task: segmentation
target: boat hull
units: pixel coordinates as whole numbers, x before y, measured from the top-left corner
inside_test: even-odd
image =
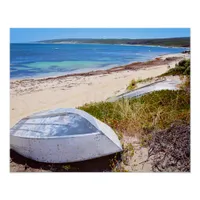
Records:
[[[64,163],[82,161],[96,158],[112,154],[123,150],[119,146],[114,145],[112,141],[104,135],[100,133],[96,133],[94,134],[82,135],[78,136],[58,138],[23,138],[11,136],[11,148],[23,156],[31,159],[36,161],[50,163]]]
[[[21,155],[39,162],[54,163],[63,163],[83,161],[108,155],[122,151],[122,146],[116,134],[109,126],[82,110],[71,108],[61,108],[59,109],[44,111],[34,114],[19,121],[10,131],[10,145],[12,149]]]
[[[110,99],[108,99],[108,102],[112,102],[116,101],[120,99],[133,98],[137,98],[149,93],[156,91],[167,90],[178,90],[178,84],[182,83],[181,82],[180,80],[161,80],[163,81],[156,82],[142,87],[129,92],[127,92],[116,97],[114,97]]]

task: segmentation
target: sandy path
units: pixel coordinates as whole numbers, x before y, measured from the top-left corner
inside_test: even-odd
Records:
[[[65,77],[46,80],[42,79],[38,81],[33,80],[21,81],[14,80],[11,81],[10,100],[10,125],[11,127],[18,121],[22,118],[39,111],[44,110],[62,107],[75,107],[80,106],[86,103],[94,102],[103,101],[110,97],[121,93],[125,91],[128,85],[132,79],[142,79],[150,77],[154,77],[160,75],[168,70],[168,65],[173,68],[178,61],[170,61],[168,64],[156,66],[152,66],[148,68],[144,69],[134,70],[129,70],[117,72],[114,72],[110,74],[106,74],[89,76],[81,76]],[[174,55],[167,55],[160,57],[163,59],[174,56],[181,57],[183,58],[190,55],[182,54],[176,54]]]

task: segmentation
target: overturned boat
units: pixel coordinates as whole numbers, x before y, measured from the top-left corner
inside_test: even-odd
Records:
[[[60,108],[57,109],[45,111],[34,114],[19,121],[10,131],[10,145],[13,150],[26,157],[37,161],[51,163],[62,163],[82,161],[108,155],[122,151],[122,146],[116,134],[109,126],[82,110],[71,108]]]
[[[112,102],[116,101],[120,99],[133,98],[137,98],[144,95],[155,91],[166,90],[177,90],[179,89],[178,86],[181,82],[181,80],[179,79],[174,79],[170,78],[172,79],[166,79],[152,83],[134,90],[124,93],[115,97],[113,97],[107,100],[108,102]]]

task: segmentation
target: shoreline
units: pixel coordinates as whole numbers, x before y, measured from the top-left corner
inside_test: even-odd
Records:
[[[120,43],[116,44],[100,43],[86,43],[70,42],[72,43],[68,42],[62,42],[58,43],[60,42],[56,43],[57,42],[53,43],[48,43],[39,42],[35,43],[21,43],[24,44],[43,44],[52,45],[56,44],[54,45],[61,44],[84,44],[85,46],[85,44],[89,45],[87,44],[91,45],[89,44],[94,45],[92,44],[96,45],[94,44],[103,45],[118,45],[133,46],[140,46],[155,47],[171,48],[185,48],[190,49],[190,46],[172,46],[152,45],[138,44],[134,44]],[[22,44],[20,43],[10,43],[13,44]]]
[[[191,54],[183,54],[171,54],[163,56],[158,59],[156,59],[143,63],[141,62],[113,68],[108,70],[101,70],[93,72],[83,73],[53,77],[34,79],[10,80],[10,128],[21,119],[34,113],[44,110],[65,107],[78,107],[88,103],[104,101],[110,97],[118,95],[126,91],[126,89],[131,80],[144,79],[150,77],[155,77],[167,71],[169,64],[171,69],[181,60],[189,58]]]
[[[171,59],[171,61],[174,61],[179,59],[183,53],[175,53],[173,54],[164,54],[157,56],[156,56],[152,59],[145,61],[136,61],[130,62],[126,64],[113,67],[106,69],[102,69],[92,70],[92,68],[88,69],[90,71],[85,72],[81,72],[58,75],[46,76],[42,77],[18,78],[14,78],[10,79],[10,82],[28,80],[43,80],[59,78],[65,77],[78,76],[88,76],[95,75],[108,74],[114,72],[129,70],[136,70],[143,67],[151,67],[151,65],[159,65],[162,63],[158,62],[161,61],[164,59]],[[165,61],[169,62],[169,60],[167,60]],[[167,62],[163,63],[162,64],[167,64],[165,63]],[[105,68],[107,67],[102,67]],[[159,60],[160,58],[161,60]]]

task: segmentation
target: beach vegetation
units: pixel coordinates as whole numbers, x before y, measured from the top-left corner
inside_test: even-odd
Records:
[[[152,81],[154,78],[152,77],[148,77],[150,78],[143,79],[139,79],[135,82],[138,83],[144,83]]]
[[[78,108],[89,113],[100,120],[104,122],[110,126],[115,130],[121,134],[126,135],[132,136],[136,135],[140,137],[145,133],[153,130],[157,130],[167,128],[173,121],[180,120],[188,123],[190,119],[190,94],[185,92],[184,90],[171,91],[169,90],[163,90],[161,91],[156,91],[145,95],[139,98],[126,99],[122,99],[115,102],[103,102],[87,104]]]
[[[136,84],[141,83],[145,83],[150,82],[155,78],[152,77],[151,77],[144,79],[140,79],[140,78],[137,80],[135,80],[133,79],[128,86],[127,89],[129,91],[136,89],[138,85]]]
[[[165,73],[159,76],[168,76],[173,75],[171,76],[180,75],[190,75],[190,59],[186,59],[179,62],[179,63],[175,65],[175,67],[170,69]]]
[[[182,82],[179,86],[179,89],[186,91],[188,93],[190,93],[190,77],[188,74],[187,76],[183,76],[183,78]]]
[[[127,90],[130,91],[136,88],[136,82],[133,78],[133,81],[132,79],[129,85],[128,84]]]

